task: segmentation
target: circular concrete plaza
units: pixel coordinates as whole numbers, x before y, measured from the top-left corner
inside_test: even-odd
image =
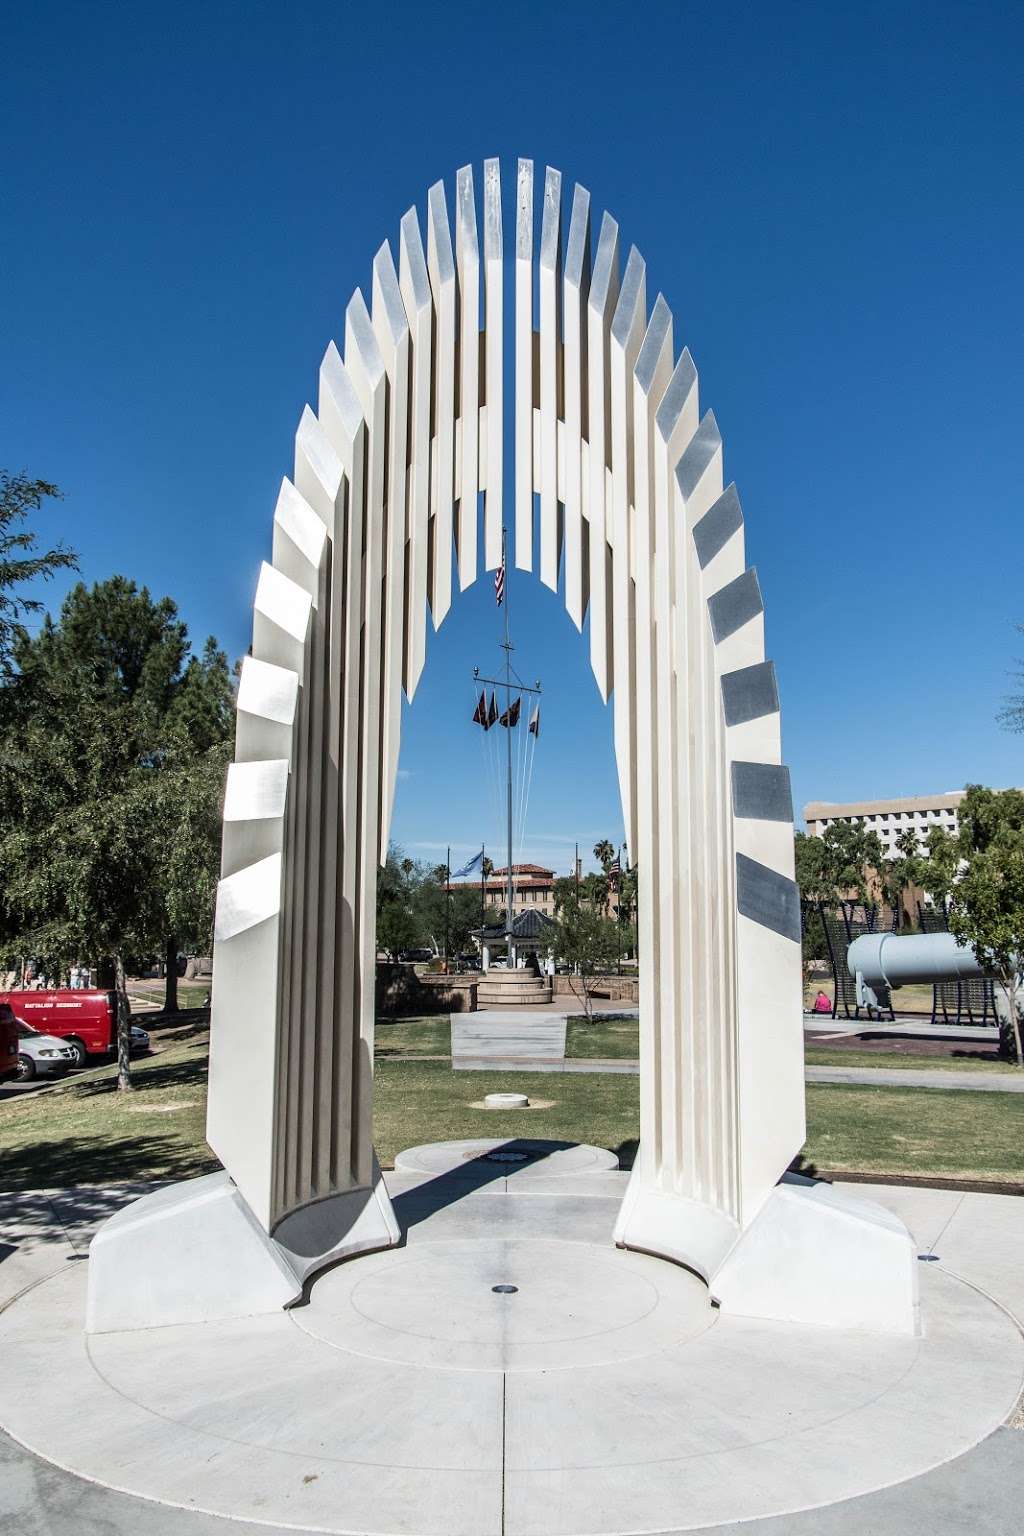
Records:
[[[391,1188],[407,1235],[405,1247],[349,1261],[320,1277],[301,1309],[238,1321],[84,1337],[85,1264],[71,1263],[27,1291],[0,1317],[0,1422],[21,1444],[85,1479],[179,1508],[305,1531],[487,1536],[680,1531],[823,1506],[918,1476],[969,1449],[1004,1422],[1021,1390],[1022,1338],[1010,1317],[981,1291],[934,1264],[921,1264],[924,1333],[908,1338],[755,1321],[719,1313],[696,1276],[662,1260],[616,1250],[606,1238],[625,1179],[582,1150],[555,1163],[552,1182],[541,1180],[544,1157],[500,1165],[496,1182],[480,1151],[517,1143],[473,1143],[405,1153]]]

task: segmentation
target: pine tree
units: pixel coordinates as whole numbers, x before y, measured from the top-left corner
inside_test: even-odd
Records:
[[[12,670],[0,694],[0,941],[9,955],[39,955],[65,971],[76,958],[113,958],[118,994],[123,994],[125,957],[163,950],[176,956],[178,940],[208,942],[219,857],[221,797],[233,723],[231,680],[225,657],[210,640],[199,659],[190,655],[187,631],[171,599],[156,600],[123,576],[87,588],[79,583],[66,598],[57,622],[48,617],[35,637],[22,633],[14,641]],[[129,1087],[130,1023],[124,1008],[119,1035],[119,1085]],[[177,977],[172,964],[168,990],[173,1003]]]
[[[14,645],[26,632],[22,620],[28,614],[42,611],[40,599],[24,595],[19,589],[39,579],[50,580],[58,569],[78,569],[77,554],[60,543],[42,554],[36,550],[36,534],[24,525],[30,513],[39,510],[45,499],[60,498],[62,494],[56,485],[41,479],[32,480],[24,473],[13,475],[0,470],[0,671],[9,672]]]

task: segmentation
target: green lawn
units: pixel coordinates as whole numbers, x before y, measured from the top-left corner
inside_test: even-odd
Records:
[[[53,1187],[147,1179],[180,1179],[212,1171],[219,1166],[204,1140],[208,1038],[205,1032],[169,1045],[160,1055],[133,1063],[132,1077],[138,1091],[123,1096],[116,1091],[116,1068],[102,1067],[55,1089],[21,1095],[0,1105],[0,1188]]]
[[[162,978],[149,981],[130,982],[127,987],[129,998],[133,1003],[155,1003],[162,1009],[164,1002],[166,984]],[[177,991],[179,1009],[190,1009],[205,1006],[211,990],[209,979],[203,982],[179,980]]]
[[[630,1159],[636,1144],[639,1113],[639,1081],[637,1077],[606,1074],[549,1074],[514,1072],[453,1072],[446,1063],[378,1061],[375,1072],[374,1134],[377,1151],[383,1165],[390,1167],[398,1150],[428,1141],[494,1136],[523,1137],[588,1142],[604,1146]],[[498,1112],[471,1108],[490,1092],[524,1091],[532,1100],[550,1102],[550,1108]]]
[[[18,1096],[0,1105],[0,1188],[51,1187],[148,1179],[182,1179],[210,1171],[218,1165],[203,1140],[207,1045],[204,1033],[172,1043],[159,1057],[134,1064],[135,1094],[117,1095],[112,1068],[46,1092]],[[390,1167],[398,1150],[425,1141],[499,1135],[591,1142],[615,1150],[627,1165],[638,1135],[638,1078],[615,1074],[453,1073],[446,1061],[405,1061],[385,1056],[377,1061],[375,1081],[375,1140],[382,1163]],[[1016,1095],[942,1090],[813,1085],[807,1091],[809,1135],[803,1158],[821,1173],[929,1174],[1024,1182],[1024,1100]],[[488,1093],[513,1088],[550,1103],[549,1107],[502,1114],[471,1107]]]
[[[805,1046],[806,1065],[826,1066],[892,1068],[911,1070],[948,1070],[969,1072],[1022,1073],[1022,1069],[993,1055],[990,1059],[979,1059],[973,1056],[964,1057],[916,1055],[895,1050],[889,1051],[809,1045]],[[961,1048],[968,1052],[975,1048],[968,1042]]]
[[[591,1022],[584,1016],[570,1017],[567,1021],[566,1046],[566,1058],[611,1058],[636,1060],[639,1055],[639,1022],[637,1018],[596,1015]]]
[[[435,1016],[415,1017],[390,1021],[377,1020],[375,1027],[375,1055],[378,1059],[393,1056],[441,1056],[447,1058],[451,1056],[451,1034],[448,1014]]]
[[[1013,1094],[914,1088],[865,1088],[857,1086],[809,1085],[807,1089],[808,1138],[804,1151],[805,1160],[823,1173],[834,1174],[850,1171],[900,1175],[939,1175],[1024,1181],[1024,1097]]]

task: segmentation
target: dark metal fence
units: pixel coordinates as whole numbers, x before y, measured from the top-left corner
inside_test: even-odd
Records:
[[[848,971],[847,954],[852,941],[863,934],[880,931],[880,909],[876,906],[868,906],[848,901],[831,908],[820,902],[816,909],[824,933],[834,984],[832,1018],[838,1017],[841,1010],[845,1019],[859,1020],[863,1013],[866,1018],[894,1020],[893,1008],[882,1009],[863,1007],[857,1003],[855,981]],[[896,920],[894,915],[892,925],[895,930]]]
[[[956,1025],[975,1025],[997,1027],[994,996],[994,983],[988,979],[972,979],[934,984],[931,1022]],[[918,922],[922,933],[944,932],[948,930],[947,911],[942,907],[926,907],[918,906]]]

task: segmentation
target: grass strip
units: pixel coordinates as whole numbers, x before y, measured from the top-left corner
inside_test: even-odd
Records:
[[[0,1106],[0,1189],[22,1189],[194,1177],[219,1166],[204,1141],[207,1044],[205,1033],[171,1044],[160,1056],[133,1066],[134,1094],[118,1095],[112,1072],[70,1082],[51,1093],[22,1095]],[[614,1150],[626,1166],[632,1159],[639,1130],[639,1079],[617,1074],[542,1074],[523,1072],[453,1072],[446,1061],[416,1061],[385,1057],[376,1066],[374,1124],[377,1152],[386,1167],[400,1150],[420,1142],[494,1136],[590,1142]],[[829,1176],[848,1172],[886,1177],[942,1176],[1024,1186],[1024,1096],[939,1089],[810,1084],[807,1089],[808,1132],[803,1164]],[[550,1107],[498,1113],[471,1107],[488,1093],[515,1089]]]

